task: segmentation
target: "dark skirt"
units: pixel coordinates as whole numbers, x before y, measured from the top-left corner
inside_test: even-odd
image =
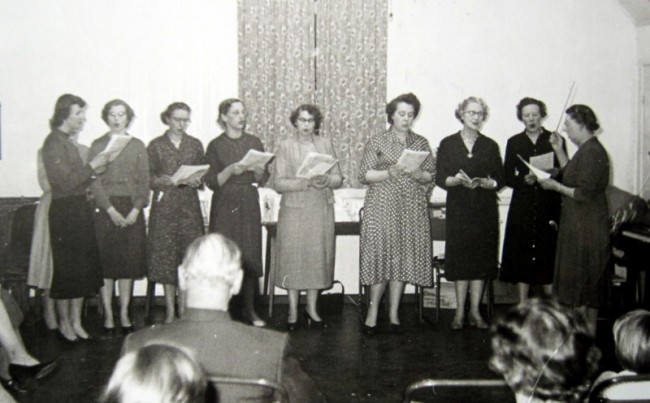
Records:
[[[146,234],[144,216],[141,210],[134,224],[124,228],[119,227],[114,224],[105,210],[95,209],[95,226],[104,278],[111,279],[138,279],[144,277],[146,273]],[[111,196],[110,201],[114,207],[125,219],[134,206],[130,196]]]
[[[55,299],[74,299],[96,294],[103,284],[101,266],[93,221],[92,209],[85,196],[80,195],[66,197],[52,200],[49,212],[49,220],[53,261],[53,276],[50,296]]]

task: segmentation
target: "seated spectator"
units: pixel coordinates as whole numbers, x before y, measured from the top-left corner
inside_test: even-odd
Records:
[[[239,292],[242,282],[241,254],[235,243],[217,232],[197,238],[188,248],[182,263],[178,270],[181,294],[186,310],[181,319],[168,324],[149,327],[131,334],[125,339],[122,351],[126,353],[152,343],[180,345],[187,348],[198,356],[201,364],[208,375],[249,378],[262,378],[282,384],[287,390],[291,402],[305,403],[324,400],[309,377],[301,370],[297,361],[287,355],[288,335],[268,329],[251,327],[231,320],[227,311],[231,297]],[[258,388],[228,385],[218,385],[219,400],[225,402],[251,400],[265,397],[271,393]]]
[[[623,369],[621,372],[605,371],[594,381],[594,386],[608,379],[618,376],[625,375],[650,374],[650,312],[643,309],[637,309],[621,316],[614,322],[613,331],[616,356]],[[637,383],[618,387],[614,390],[607,392],[605,397],[613,399],[623,399],[646,398],[650,397],[650,393],[647,383]]]
[[[601,354],[583,318],[578,312],[562,306],[555,300],[535,298],[521,303],[513,308],[492,327],[492,343],[493,355],[490,361],[490,367],[502,376],[515,394],[517,402],[576,402],[585,397],[589,389],[590,382],[596,371]]]
[[[179,348],[169,345],[152,344],[122,356],[116,365],[107,386],[100,399],[99,403],[137,403],[148,402],[171,403],[204,403],[207,382],[203,370],[193,357]]]

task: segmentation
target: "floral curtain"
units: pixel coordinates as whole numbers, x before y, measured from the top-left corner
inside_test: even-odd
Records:
[[[358,180],[358,170],[366,140],[373,135],[386,129],[385,107],[386,103],[387,0],[318,0],[316,4],[317,22],[316,34],[317,38],[317,79],[316,102],[322,106],[325,117],[321,131],[332,139],[344,176],[344,187],[362,187]]]
[[[268,151],[274,151],[282,140],[291,135],[295,131],[289,120],[290,112],[301,104],[314,102],[314,2],[309,0],[239,0],[239,88],[240,96],[248,111],[247,131],[260,137]]]
[[[362,187],[357,179],[359,162],[367,139],[372,135],[385,129],[387,0],[239,0],[239,74],[240,96],[248,108],[248,131],[259,136],[265,144],[267,150],[274,151],[281,141],[293,133],[293,128],[288,120],[290,112],[302,103],[316,103],[325,116],[320,134],[332,140],[344,175],[344,187]]]

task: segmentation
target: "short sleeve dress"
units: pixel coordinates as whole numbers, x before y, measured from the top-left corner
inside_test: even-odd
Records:
[[[498,145],[495,141],[480,133],[471,151],[467,149],[459,132],[443,139],[438,149],[436,171],[436,184],[447,191],[446,202],[446,225],[445,264],[446,278],[451,281],[462,280],[484,280],[496,278],[498,267],[499,241],[499,219],[497,190],[503,186],[503,168]],[[463,186],[446,187],[445,178],[454,176],[462,169],[470,178],[481,177],[488,177],[497,181],[497,187],[493,189],[474,188],[470,189]]]
[[[388,280],[406,282],[427,287],[432,285],[432,263],[431,244],[428,209],[428,201],[434,184],[422,185],[408,176],[401,176],[376,183],[370,184],[365,197],[360,240],[360,282],[365,285],[377,284]],[[401,144],[392,129],[372,137],[365,148],[360,169],[359,180],[366,185],[366,173],[370,170],[385,170],[397,162],[404,149],[429,152],[429,155],[421,165],[421,169],[435,176],[435,160],[427,140],[423,137],[412,132],[407,133],[405,144]]]
[[[177,269],[181,262],[186,249],[191,242],[202,235],[204,226],[201,208],[197,190],[189,186],[158,186],[154,184],[155,179],[162,175],[172,176],[181,165],[204,165],[204,153],[202,144],[199,140],[187,134],[183,134],[179,147],[176,147],[166,133],[161,136],[152,140],[147,148],[149,159],[150,176],[153,193],[149,221],[148,246],[148,271],[147,275],[150,280],[159,283],[177,285]]]
[[[607,265],[610,257],[609,217],[607,200],[605,192],[609,182],[609,159],[606,151],[597,138],[593,137],[581,145],[575,154],[562,171],[562,184],[575,189],[574,198],[563,196],[556,256],[553,291],[562,303],[574,307],[587,306],[595,309],[602,305],[605,295]]]
[[[48,181],[42,157],[42,150],[39,150],[37,157],[37,172],[39,185],[44,192],[40,198],[35,212],[34,229],[30,251],[30,256],[27,285],[33,287],[40,289],[49,289],[51,286],[52,274],[52,254],[50,244],[50,234],[48,218],[48,214],[52,198],[51,186]]]

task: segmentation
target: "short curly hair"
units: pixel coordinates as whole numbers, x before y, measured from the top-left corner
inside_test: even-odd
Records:
[[[547,117],[547,111],[545,103],[541,101],[534,98],[526,97],[519,101],[516,107],[517,111],[516,115],[518,120],[522,121],[522,111],[526,106],[533,105],[537,105],[540,111],[541,118]]]
[[[108,116],[111,109],[115,106],[124,106],[125,108],[127,119],[127,127],[129,127],[133,118],[136,116],[132,108],[124,101],[120,99],[114,99],[105,104],[102,110],[101,115],[103,121],[108,125]]]
[[[167,107],[160,115],[161,120],[165,125],[169,125],[169,120],[172,114],[176,110],[184,110],[191,114],[191,108],[186,103],[182,102],[174,102]]]
[[[601,354],[582,316],[575,310],[561,306],[556,300],[535,298],[519,304],[508,311],[492,328],[492,346],[493,354],[490,360],[490,367],[502,376],[514,392],[543,400],[576,401],[588,392],[592,378],[596,372]]]
[[[470,103],[476,103],[482,106],[484,114],[483,115],[483,121],[487,120],[488,116],[488,107],[486,103],[480,97],[471,96],[459,103],[455,111],[455,117],[462,123],[464,123],[462,116],[465,110]]]
[[[398,103],[404,103],[408,104],[412,106],[414,110],[414,118],[417,118],[420,110],[421,105],[419,99],[412,93],[406,93],[398,96],[389,102],[386,107],[387,120],[389,124],[393,125],[393,116],[397,109]]]
[[[315,134],[319,135],[319,131],[323,118],[323,116],[320,110],[316,105],[310,104],[301,105],[293,111],[290,116],[290,121],[293,126],[297,128],[297,121],[299,116],[302,111],[309,113],[314,118],[315,126]]]
[[[595,114],[591,108],[585,105],[577,104],[573,105],[566,110],[566,114],[570,116],[573,120],[579,124],[584,125],[587,130],[592,133],[596,132],[600,127],[598,120]]]
[[[616,357],[623,368],[634,372],[638,374],[650,374],[650,312],[643,309],[637,309],[623,315],[616,320],[613,327],[613,331]]]

